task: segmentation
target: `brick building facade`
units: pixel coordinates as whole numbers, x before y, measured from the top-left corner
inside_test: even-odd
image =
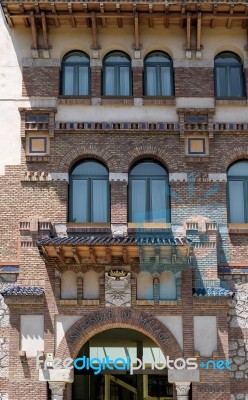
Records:
[[[248,280],[247,276],[248,242],[248,71],[247,40],[248,25],[247,2],[210,1],[126,2],[42,2],[1,0],[2,11],[0,25],[2,59],[0,63],[1,132],[0,221],[0,286],[2,295],[0,306],[0,400],[7,400],[88,400],[140,399],[248,400]],[[147,357],[147,368],[142,375],[102,374],[98,381],[90,375],[79,375],[76,370],[36,367],[36,359],[75,358],[80,354],[92,356],[108,350],[119,357],[124,348],[137,357]],[[151,370],[152,352],[175,359],[196,358],[199,368],[195,370],[164,369],[162,375]],[[213,368],[219,360],[231,360],[231,368]]]

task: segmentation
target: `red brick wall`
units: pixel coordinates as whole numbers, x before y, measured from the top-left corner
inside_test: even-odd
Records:
[[[60,75],[60,69],[57,67],[23,67],[23,72],[22,95],[25,96],[31,96],[52,97],[56,97],[59,95]]]
[[[175,91],[175,96],[180,97],[214,97],[214,74],[212,68],[183,68],[179,67],[174,69]]]
[[[133,96],[138,98],[143,97],[143,68],[141,67],[133,67]]]
[[[101,97],[101,84],[102,68],[97,66],[92,66],[91,69],[91,93],[92,97]]]

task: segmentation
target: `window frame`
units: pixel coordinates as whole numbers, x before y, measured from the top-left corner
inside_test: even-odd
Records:
[[[107,97],[132,97],[133,93],[133,85],[132,78],[133,78],[131,62],[129,55],[122,51],[113,51],[109,53],[105,56],[103,60],[102,73],[102,96]],[[120,68],[125,66],[129,68],[129,95],[124,95],[120,94]],[[114,69],[114,82],[115,94],[110,95],[106,95],[106,67],[110,66],[115,68]],[[115,54],[118,55],[118,54],[125,55],[125,56],[127,60],[126,62],[119,62],[107,61],[107,59]]]
[[[147,97],[159,97],[168,98],[173,97],[175,96],[174,77],[173,61],[170,56],[166,53],[161,51],[153,51],[149,53],[145,56],[144,63],[144,77],[143,81],[144,81],[143,95]],[[168,67],[170,68],[170,72],[171,94],[169,95],[162,95],[160,89],[162,88],[161,81],[161,68],[164,67]],[[155,95],[151,95],[147,94],[147,68],[149,67],[155,67],[156,69],[156,93]],[[156,53],[165,56],[168,60],[164,62],[156,62],[147,61],[147,57],[148,58],[154,54],[155,55]]]
[[[68,215],[68,222],[71,223],[94,223],[92,224],[109,223],[110,221],[110,189],[109,176],[109,172],[107,168],[104,164],[97,160],[91,159],[86,159],[77,163],[73,165],[69,175],[69,193],[68,200],[69,198]],[[76,180],[80,180],[87,181],[87,191],[86,196],[87,194],[86,207],[86,221],[73,221],[73,188],[72,182]],[[107,212],[105,221],[99,221],[97,222],[93,221],[93,180],[101,180],[106,181],[106,187],[107,191],[106,196]],[[79,165],[89,161],[97,163],[104,167],[107,172],[107,176],[99,175],[85,175],[79,174],[73,177],[73,172],[75,168]]]
[[[61,96],[72,97],[87,97],[91,95],[91,77],[90,58],[86,52],[74,50],[67,53],[65,54],[62,60],[61,67],[61,86],[60,88]],[[87,73],[88,79],[88,83],[87,94],[79,94],[79,67],[83,67],[87,67],[88,71]],[[66,66],[72,66],[73,68],[73,94],[65,94],[65,86]],[[74,62],[76,61],[67,61],[67,59],[76,54],[80,54],[86,57],[88,61]]]
[[[150,159],[146,159],[139,162],[133,165],[129,172],[128,185],[128,223],[171,223],[171,212],[170,193],[169,176],[168,172],[164,166],[160,163],[156,161]],[[153,210],[151,209],[152,201],[152,197],[151,182],[154,180],[164,180],[168,189],[168,193],[166,196],[166,221],[155,221],[151,219]],[[132,182],[136,180],[146,180],[146,208],[145,212],[147,216],[150,216],[149,220],[147,219],[143,221],[132,221]],[[165,172],[165,176],[159,175],[152,175],[148,176],[142,175],[135,175],[135,177],[131,177],[131,172],[136,166],[146,162],[152,162],[162,167]]]
[[[244,68],[242,59],[235,53],[233,52],[225,51],[220,53],[215,57],[214,62],[214,82],[215,98],[218,99],[234,99],[241,100],[246,98],[245,78],[244,75]],[[241,72],[239,73],[241,88],[242,92],[240,96],[232,96],[230,90],[231,92],[231,81],[232,83],[231,74],[231,69],[233,68],[237,69]],[[217,68],[221,68],[225,69],[225,80],[226,94],[225,96],[221,95],[217,95],[218,80],[217,77]],[[240,64],[234,64],[230,62],[218,62],[218,58],[223,54],[225,54],[230,57],[237,60]]]

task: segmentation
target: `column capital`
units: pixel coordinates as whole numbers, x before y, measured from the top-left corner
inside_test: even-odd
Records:
[[[188,398],[190,387],[191,382],[175,382],[177,393],[177,399],[180,400],[188,400]]]
[[[51,390],[52,394],[52,400],[63,400],[63,394],[65,387],[66,383],[64,382],[53,382],[49,381],[49,386]]]

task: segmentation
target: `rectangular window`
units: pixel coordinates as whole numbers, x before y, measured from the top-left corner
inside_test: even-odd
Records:
[[[229,202],[230,218],[230,222],[233,223],[244,223],[245,221],[245,209],[244,198],[245,194],[244,181],[235,180],[231,181],[230,179],[229,184]]]
[[[131,187],[132,200],[131,209],[131,221],[134,222],[143,222],[149,220],[148,216],[146,214],[146,181],[145,179],[141,180],[135,179],[136,180],[132,180]]]
[[[74,67],[72,66],[67,66],[65,67],[64,76],[64,94],[67,95],[73,95],[74,93]]]
[[[227,87],[226,67],[216,67],[216,96],[219,97],[226,97],[228,96]]]
[[[90,94],[89,93],[89,79],[88,70],[88,66],[79,66],[78,69],[78,80],[79,78],[78,87],[78,95],[82,95],[81,96]]]
[[[107,222],[108,218],[107,213],[107,184],[106,180],[93,179],[92,184],[92,205],[91,203],[92,209],[92,222]]]
[[[166,184],[165,180],[156,180],[152,179],[151,182],[151,222],[166,222],[166,196],[167,198],[166,191]]]
[[[71,221],[74,222],[86,222],[88,221],[87,217],[88,213],[87,184],[87,180],[77,179],[73,179],[72,184],[72,201],[73,199],[72,208],[72,212]],[[80,198],[80,202],[78,201]]]

